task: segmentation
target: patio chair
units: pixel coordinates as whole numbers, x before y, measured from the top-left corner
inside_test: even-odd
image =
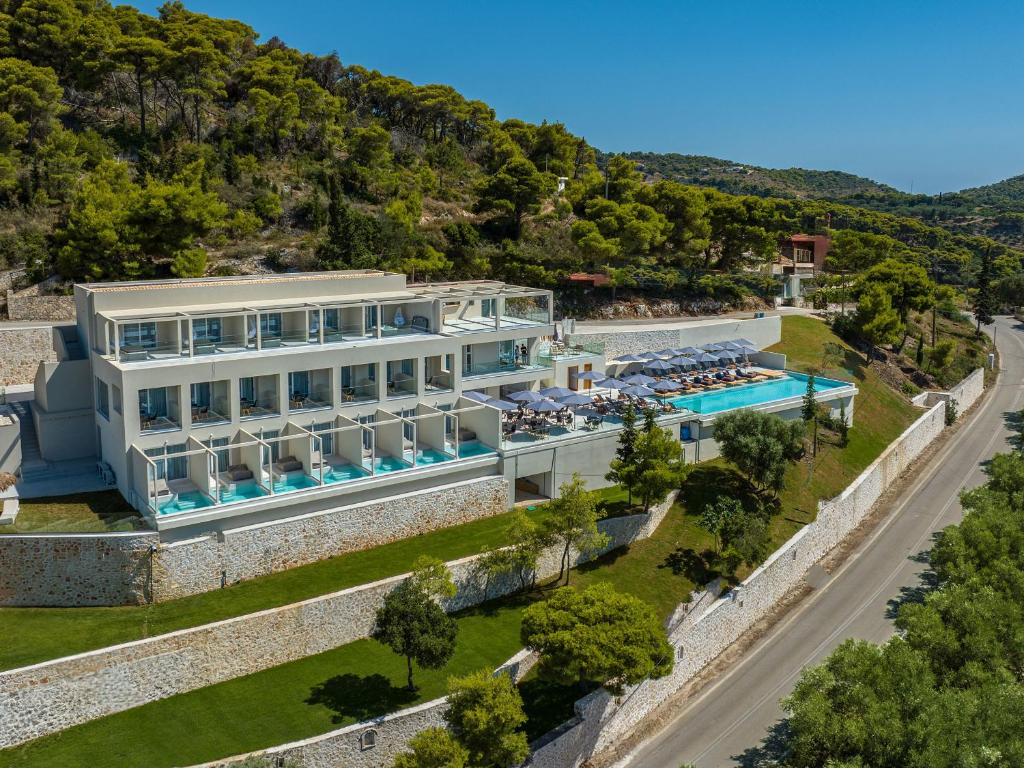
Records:
[[[429,321],[428,317],[416,315],[411,319],[411,327],[413,330],[425,333],[429,332]]]

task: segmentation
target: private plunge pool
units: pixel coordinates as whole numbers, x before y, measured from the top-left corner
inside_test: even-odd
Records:
[[[808,376],[802,374],[787,372],[786,375],[766,382],[738,386],[704,393],[685,395],[668,400],[671,405],[678,409],[684,409],[701,414],[709,414],[769,403],[806,394]],[[816,377],[814,384],[815,393],[824,393],[837,388],[851,386],[848,382]]]

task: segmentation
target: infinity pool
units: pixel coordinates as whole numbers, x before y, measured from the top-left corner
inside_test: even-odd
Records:
[[[679,409],[685,409],[702,414],[716,413],[729,410],[772,402],[806,394],[808,376],[801,374],[787,372],[785,376],[757,384],[749,384],[692,395],[685,395],[668,400],[670,404]],[[814,387],[816,392],[824,392],[850,385],[846,382],[816,377]]]

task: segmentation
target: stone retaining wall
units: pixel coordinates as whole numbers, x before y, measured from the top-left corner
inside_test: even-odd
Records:
[[[406,578],[406,574],[297,603],[151,638],[0,673],[0,747],[10,746],[113,713],[313,655],[368,636],[372,630],[376,611],[387,594]],[[448,611],[458,610],[517,590],[520,582],[511,576],[487,581],[479,570],[477,556],[448,563],[459,590],[445,606]],[[602,520],[599,527],[610,536],[610,544],[598,555],[651,535],[675,501],[673,497],[645,514]],[[544,578],[558,574],[562,552],[554,546],[541,555],[537,577]],[[575,565],[585,559],[573,551],[571,560]]]
[[[0,606],[67,607],[132,605],[180,598],[309,563],[505,512],[508,508],[509,483],[502,476],[495,476],[244,528],[161,545],[156,532],[105,535],[29,534],[0,536]]]
[[[38,328],[0,328],[0,385],[32,384],[40,362],[53,362],[57,360],[57,355],[53,347],[53,330],[47,326]]]
[[[801,584],[808,570],[831,552],[870,512],[883,493],[943,431],[945,424],[945,404],[939,401],[920,417],[836,498],[819,502],[818,516],[782,546],[744,582],[691,621],[680,622],[668,636],[678,658],[673,672],[663,679],[646,681],[628,691],[618,702],[604,696],[579,701],[574,724],[530,758],[530,768],[574,768],[588,758],[609,749],[636,730],[643,720],[679,690],[761,619],[768,615],[788,593]],[[951,390],[961,413],[971,407],[982,393],[983,372],[977,370]]]
[[[235,529],[166,545],[158,552],[154,566],[154,601],[165,601],[203,592],[354,551],[368,548],[506,512],[510,505],[508,481],[501,475],[457,483],[431,489]]]
[[[76,316],[74,296],[37,295],[22,295],[8,290],[6,296],[7,315],[9,320],[28,321],[57,321],[74,320]]]
[[[95,606],[140,604],[148,601],[150,589],[150,550],[158,541],[155,534],[142,532],[119,534],[43,535],[0,534],[0,606]]]

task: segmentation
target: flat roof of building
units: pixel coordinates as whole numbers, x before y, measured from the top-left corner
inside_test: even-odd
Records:
[[[188,278],[92,283],[78,283],[75,287],[90,292],[127,291],[146,290],[179,287],[183,288],[200,287],[233,286],[281,282],[354,279],[364,277],[398,276],[399,273],[376,270],[338,270],[334,271],[262,274],[216,277]]]

